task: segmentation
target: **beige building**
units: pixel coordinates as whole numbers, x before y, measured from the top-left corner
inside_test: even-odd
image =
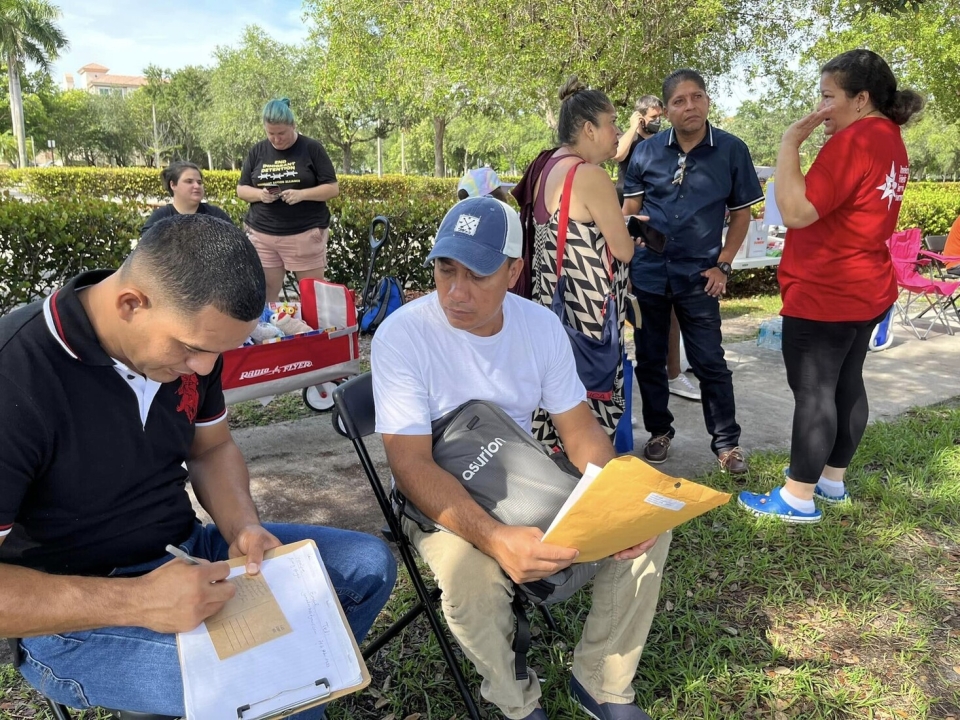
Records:
[[[113,75],[109,74],[109,68],[95,63],[90,63],[80,68],[77,72],[77,81],[72,74],[65,74],[65,81],[66,89],[81,89],[94,94],[107,95],[112,94],[127,95],[147,84],[146,78],[141,76]]]

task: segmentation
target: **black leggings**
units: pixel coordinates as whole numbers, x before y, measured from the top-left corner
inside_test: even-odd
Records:
[[[872,331],[886,313],[873,320],[864,322],[822,322],[789,317],[783,317],[782,334],[782,349],[788,383],[795,397],[789,474],[791,479],[805,483],[817,483],[825,465],[841,468],[848,466],[861,440],[868,418],[868,403],[862,377],[862,369]]]

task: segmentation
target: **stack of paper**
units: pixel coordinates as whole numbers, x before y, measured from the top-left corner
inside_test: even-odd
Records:
[[[611,460],[602,470],[590,464],[580,481],[544,535],[543,542],[579,550],[578,562],[590,562],[599,560],[639,544],[709,510],[726,503],[731,496],[685,479],[665,475],[635,456],[623,456]]]
[[[245,575],[244,558],[232,559],[230,579],[237,587],[237,594],[219,612],[193,631],[177,635],[187,716],[191,720],[253,720],[284,715],[292,708],[307,707],[368,685],[369,676],[314,542],[306,541],[268,551],[258,576]]]

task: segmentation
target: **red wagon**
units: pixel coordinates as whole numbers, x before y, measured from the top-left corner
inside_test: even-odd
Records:
[[[270,397],[303,388],[305,403],[314,410],[323,411],[333,406],[330,394],[338,381],[360,373],[359,345],[357,315],[353,293],[345,286],[312,279],[300,280],[301,316],[313,331],[285,337],[260,345],[245,346],[224,353],[222,380],[227,405],[250,399]]]

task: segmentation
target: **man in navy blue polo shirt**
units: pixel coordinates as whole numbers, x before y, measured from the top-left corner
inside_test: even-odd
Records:
[[[719,301],[731,271],[731,264],[743,241],[750,222],[750,207],[764,198],[747,146],[738,138],[711,126],[707,119],[710,103],[702,76],[692,69],[674,71],[662,84],[666,115],[673,128],[641,143],[630,159],[624,189],[624,215],[649,215],[649,225],[667,236],[661,252],[642,245],[637,248],[631,267],[631,278],[643,317],[636,350],[638,381],[642,399],[644,424],[651,436],[644,448],[644,458],[656,464],[665,461],[674,432],[673,417],[668,408],[669,388],[665,369],[671,308],[675,310],[685,340],[688,359],[700,383],[704,419],[722,470],[733,473],[747,472],[746,459],[739,445],[740,428],[736,421],[732,376],[723,357]],[[721,241],[726,210],[730,217],[725,245]]]
[[[228,428],[221,384],[221,352],[239,346],[255,326],[265,302],[264,274],[256,252],[243,232],[230,223],[200,214],[176,216],[158,223],[146,233],[118,271],[85,272],[45,299],[0,318],[0,573],[0,637],[21,638],[15,649],[24,679],[54,700],[79,709],[94,706],[178,716],[184,713],[183,692],[174,632],[190,630],[221,608],[233,594],[226,558],[247,555],[247,573],[257,574],[264,550],[303,539],[315,539],[356,637],[363,638],[389,596],[395,577],[395,562],[385,545],[373,536],[321,527],[261,523],[250,494],[248,470]],[[187,480],[217,525],[200,526],[184,486]],[[164,552],[168,543],[211,562],[193,566]]]

